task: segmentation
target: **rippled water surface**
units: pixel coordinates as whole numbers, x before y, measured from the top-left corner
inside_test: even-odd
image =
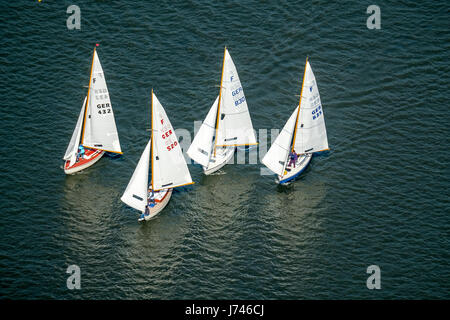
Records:
[[[348,1],[295,1],[247,2],[173,1],[76,1],[81,10],[81,30],[66,29],[67,9],[72,1],[20,1],[0,3],[0,91],[1,103],[0,240],[0,298],[101,299],[391,299],[450,298],[449,138],[449,2],[441,1],[377,1],[381,9],[381,30],[369,30],[366,25],[368,2]],[[314,158],[301,179],[287,187],[276,187],[273,176],[261,175],[262,163],[223,167],[222,174],[205,177],[198,166],[189,166],[195,185],[178,189],[162,214],[152,222],[139,225],[136,212],[119,201],[148,139],[150,89],[154,88],[174,127],[194,132],[194,121],[203,119],[218,93],[223,51],[226,44],[239,71],[255,129],[281,129],[298,101],[305,59],[308,55],[321,92],[331,152]],[[86,92],[93,46],[96,42],[107,80],[124,155],[119,158],[105,157],[83,173],[66,177],[60,166]],[[382,290],[368,290],[366,268],[373,264],[380,266]],[[81,290],[66,289],[67,267],[74,264],[81,268]],[[271,142],[261,138],[259,151],[264,151]]]

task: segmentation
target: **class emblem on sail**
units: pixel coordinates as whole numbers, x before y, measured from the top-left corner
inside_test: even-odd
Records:
[[[193,141],[187,152],[190,158],[202,165],[205,174],[210,174],[220,169],[233,157],[236,146],[248,146],[257,144],[247,104],[242,86],[234,63],[227,49],[225,47],[219,94],[209,111]]]
[[[84,101],[78,120],[65,154],[63,158],[65,161],[64,168],[65,174],[71,174],[82,170],[92,165],[96,162],[103,156],[104,152],[108,152],[122,154],[117,130],[114,115],[104,74],[96,49],[94,47],[88,91],[87,96]]]
[[[293,112],[280,133],[262,160],[265,165],[278,176],[278,183],[283,184],[289,182],[297,177],[304,171],[311,160],[313,153],[322,151],[329,150],[323,110],[315,77],[307,58],[305,66],[299,105]]]
[[[152,90],[151,109],[151,136],[148,142],[125,191],[121,198],[122,201],[131,207],[142,212],[139,221],[153,219],[167,205],[171,197],[173,188],[193,184],[183,153],[175,132],[163,107]],[[149,179],[149,171],[151,175],[151,179]]]

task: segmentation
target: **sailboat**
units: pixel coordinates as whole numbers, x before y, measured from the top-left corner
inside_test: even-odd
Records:
[[[306,61],[299,104],[290,117],[272,145],[262,160],[265,165],[278,176],[277,183],[282,184],[288,183],[298,177],[306,168],[310,162],[313,153],[329,150],[326,130],[323,109],[315,77],[307,58]],[[297,160],[290,161],[290,158],[293,153],[297,154]]]
[[[202,165],[204,173],[207,175],[217,171],[229,162],[233,156],[237,146],[248,146],[257,144],[247,104],[242,86],[234,63],[226,47],[225,46],[220,87],[218,96],[213,104],[187,152],[189,157],[198,163]]]
[[[138,220],[140,221],[153,219],[167,205],[172,195],[173,188],[193,184],[182,150],[174,130],[166,113],[163,107],[152,90],[151,107],[151,136],[142,154],[133,174],[125,191],[121,198],[121,201],[133,208],[142,212]],[[149,170],[151,173],[151,180],[149,184]]]
[[[63,158],[64,162],[64,170],[66,174],[72,174],[91,166],[95,163],[107,152],[122,154],[113,111],[102,67],[94,46],[88,91],[83,103],[77,122],[70,141]],[[84,155],[79,153],[79,149],[84,150]]]

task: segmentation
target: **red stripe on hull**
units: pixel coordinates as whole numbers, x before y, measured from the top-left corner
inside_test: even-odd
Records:
[[[71,170],[69,171],[74,172],[79,171],[76,169],[82,170],[90,166],[90,163],[94,164],[102,156],[104,152],[100,150],[94,149],[86,149],[85,147],[85,153],[84,158],[80,157],[78,161],[76,163],[69,167],[70,162],[69,160],[65,161],[64,168],[64,170]]]

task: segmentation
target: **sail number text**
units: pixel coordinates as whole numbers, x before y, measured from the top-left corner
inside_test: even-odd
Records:
[[[234,99],[235,106],[237,106],[245,101],[245,96],[243,96],[243,91],[242,87],[239,87],[239,88],[233,91],[232,90],[232,95]],[[239,98],[238,95],[240,95],[242,92],[242,97]]]
[[[167,141],[167,145],[166,147],[168,151],[170,151],[179,144],[178,143],[177,141],[172,142],[168,141]],[[161,135],[162,139],[166,139],[170,137],[172,134],[173,133],[171,129],[170,129]]]
[[[111,111],[111,107],[109,103],[105,103],[107,104],[97,104],[98,112],[98,114],[105,114],[113,112]]]
[[[174,149],[174,146],[175,148],[178,144],[176,140],[175,142],[174,142],[167,146],[167,150],[170,151]]]
[[[162,139],[166,139],[167,138],[172,134],[172,130],[168,130],[168,131],[162,134]]]

